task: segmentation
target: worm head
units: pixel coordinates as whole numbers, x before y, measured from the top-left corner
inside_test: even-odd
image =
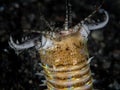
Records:
[[[16,50],[22,50],[27,49],[32,47],[36,47],[37,49],[41,47],[44,49],[45,49],[51,46],[52,44],[53,46],[53,40],[56,38],[60,37],[64,38],[63,37],[72,33],[77,32],[79,31],[80,35],[86,38],[87,38],[91,30],[94,30],[102,28],[108,23],[109,17],[107,11],[103,10],[105,9],[100,9],[99,11],[100,13],[104,13],[105,14],[105,18],[103,22],[102,22],[91,24],[87,23],[86,25],[85,21],[83,21],[79,23],[72,28],[70,28],[62,30],[55,32],[57,31],[52,31],[43,33],[41,40],[38,39],[41,37],[37,37],[33,39],[27,41],[21,44],[19,44],[19,42],[14,43],[16,42],[14,42],[12,37],[10,35],[10,39],[9,43],[10,47]]]

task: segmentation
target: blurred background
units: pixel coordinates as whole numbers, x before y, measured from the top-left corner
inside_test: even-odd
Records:
[[[45,23],[41,20],[41,17],[43,17],[49,22],[52,27],[63,27],[65,16],[65,0],[0,0],[0,73],[1,71],[0,78],[0,90],[43,90],[47,87],[40,86],[40,85],[44,79],[43,77],[38,77],[40,76],[35,75],[35,73],[41,71],[42,69],[38,64],[40,61],[38,52],[33,48],[16,53],[13,49],[11,49],[8,44],[10,34],[11,35],[13,36],[16,41],[17,39],[21,42],[21,37],[30,36],[32,39],[40,34],[34,33],[26,33],[22,31],[26,30],[30,31],[31,30],[47,30],[48,28]],[[94,31],[92,31],[88,38],[88,46],[90,57],[94,55],[94,59],[91,62],[91,67],[92,73],[94,80],[94,86],[95,90],[120,90],[120,29],[120,0],[104,0],[104,3],[102,7],[103,8],[108,11],[110,18],[109,23],[102,29]],[[75,25],[86,17],[97,8],[95,7],[99,6],[102,2],[102,0],[71,0],[72,9],[73,23],[71,24]],[[104,17],[98,15],[92,17],[96,19],[94,20],[100,21],[98,20]]]

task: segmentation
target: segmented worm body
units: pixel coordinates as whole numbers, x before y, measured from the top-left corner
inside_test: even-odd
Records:
[[[44,73],[47,83],[48,90],[92,90],[92,81],[91,72],[89,64],[89,58],[87,48],[87,38],[91,30],[99,29],[104,27],[108,22],[109,18],[108,13],[103,9],[99,9],[100,13],[104,13],[106,17],[104,21],[99,23],[91,24],[87,23],[86,25],[85,21],[82,21],[73,27],[69,28],[68,27],[68,16],[66,16],[65,28],[61,30],[57,31],[57,32],[51,29],[51,31],[45,32],[40,31],[41,34],[42,32],[42,37],[40,42],[39,39],[41,37],[37,37],[33,39],[27,41],[22,44],[16,43],[15,44],[11,36],[10,37],[9,46],[12,48],[16,51],[18,51],[26,49],[33,47],[37,47],[36,49],[39,51],[41,59],[41,64],[44,70]],[[91,15],[87,16],[90,18]],[[84,19],[87,20],[87,18]]]
[[[92,80],[91,73],[88,61],[88,54],[86,46],[86,43],[84,39],[79,33],[80,32],[74,32],[76,33],[68,34],[70,35],[60,37],[58,40],[54,40],[53,42],[53,46],[50,47],[46,49],[41,49],[40,52],[42,64],[43,67],[45,72],[45,78],[46,76],[48,90],[92,90]]]

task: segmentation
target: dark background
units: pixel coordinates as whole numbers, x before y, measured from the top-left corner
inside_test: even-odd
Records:
[[[45,19],[54,27],[62,27],[65,17],[65,0],[0,0],[0,73],[1,71],[0,78],[0,90],[43,90],[44,87],[40,87],[39,85],[44,78],[36,76],[35,73],[41,71],[41,67],[37,66],[40,61],[38,52],[33,48],[26,50],[22,51],[19,55],[16,54],[14,50],[10,48],[8,44],[10,34],[11,35],[12,35],[16,41],[17,38],[20,42],[20,37],[28,36],[33,37],[38,36],[38,34],[28,33],[24,33],[23,31],[24,29],[31,30],[44,30],[48,29],[46,25],[42,20],[41,22],[41,16],[46,18]],[[88,47],[90,56],[94,56],[94,58],[91,62],[91,67],[92,73],[94,80],[94,88],[97,90],[120,90],[120,37],[120,4],[120,0],[105,0],[105,1],[102,7],[103,8],[108,11],[110,18],[109,23],[102,29],[94,31],[92,31],[88,38]],[[73,17],[73,25],[77,24],[79,22],[89,15],[91,12],[95,10],[95,7],[100,5],[102,0],[71,0]],[[97,16],[94,18],[99,18],[97,19],[103,18],[98,16]]]

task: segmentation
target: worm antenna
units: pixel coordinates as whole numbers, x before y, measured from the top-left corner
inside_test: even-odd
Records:
[[[69,0],[66,0],[66,12],[65,25],[65,30],[68,30],[68,12],[69,14],[68,9],[68,4]]]
[[[65,25],[65,30],[68,30],[72,23],[72,13],[70,0],[66,0],[66,12]]]
[[[72,10],[72,6],[70,2],[70,0],[68,4],[69,10],[69,18],[68,23],[70,27],[72,24],[72,12],[71,8]]]
[[[96,10],[95,10],[88,16],[83,20],[80,22],[83,23],[92,17],[96,12],[100,10],[100,9],[104,3],[104,0],[103,0],[100,6],[96,7]]]

